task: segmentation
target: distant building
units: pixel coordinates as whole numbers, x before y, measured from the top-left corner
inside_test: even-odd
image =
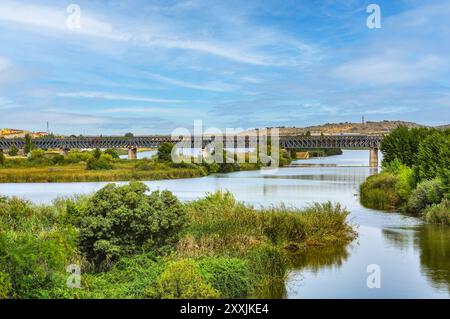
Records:
[[[7,138],[23,138],[28,132],[23,130],[7,128],[0,130],[0,137]]]
[[[8,128],[3,128],[5,129],[0,129],[0,138],[5,138],[9,139],[14,138],[24,138],[26,134],[31,134],[29,135],[33,138],[41,137],[49,135],[47,132],[32,132],[24,130]]]

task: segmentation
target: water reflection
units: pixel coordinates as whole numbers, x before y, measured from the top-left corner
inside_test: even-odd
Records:
[[[434,287],[441,290],[447,289],[450,293],[450,232],[448,227],[429,225],[424,225],[419,228],[415,235],[415,245],[420,251],[420,262],[422,267],[422,271],[431,282]]]

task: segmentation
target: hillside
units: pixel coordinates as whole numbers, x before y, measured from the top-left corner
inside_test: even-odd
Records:
[[[344,133],[347,134],[384,134],[388,133],[392,130],[401,125],[411,128],[424,127],[426,126],[412,122],[400,121],[384,121],[376,122],[368,121],[364,124],[347,122],[341,123],[328,123],[321,125],[302,127],[279,127],[280,135],[295,135],[304,134],[309,131],[312,135],[316,135],[323,134],[327,135]],[[252,131],[247,133],[256,132],[253,129]]]

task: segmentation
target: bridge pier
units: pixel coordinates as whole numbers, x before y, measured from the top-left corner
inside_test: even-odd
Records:
[[[59,154],[65,157],[69,156],[68,155],[69,149],[62,147],[61,149],[60,147]]]
[[[136,160],[137,158],[137,147],[130,147],[132,146],[128,147],[128,159],[131,160]]]
[[[379,163],[378,162],[378,148],[370,148],[369,155],[369,166],[372,167],[378,167]]]

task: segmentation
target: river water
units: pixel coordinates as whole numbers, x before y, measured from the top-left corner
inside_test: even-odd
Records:
[[[300,257],[289,273],[284,290],[273,297],[298,298],[450,298],[450,228],[422,224],[422,220],[395,213],[376,211],[362,207],[358,199],[358,187],[374,170],[365,166],[368,162],[369,155],[367,151],[344,151],[343,155],[297,162],[317,165],[324,164],[332,164],[337,166],[292,167],[280,169],[276,172],[261,172],[253,171],[214,175],[201,178],[145,182],[152,190],[169,189],[182,200],[191,200],[220,189],[230,191],[240,200],[256,206],[270,206],[283,202],[290,206],[303,207],[315,201],[321,202],[329,200],[342,203],[350,212],[349,219],[358,233],[358,238],[347,247],[313,251]],[[108,183],[60,183],[56,184],[0,184],[0,195],[23,197],[37,203],[48,203],[58,196],[69,196],[94,192]],[[379,273],[379,288],[369,288],[367,284],[368,277]],[[368,272],[369,264],[377,270],[375,274]]]

